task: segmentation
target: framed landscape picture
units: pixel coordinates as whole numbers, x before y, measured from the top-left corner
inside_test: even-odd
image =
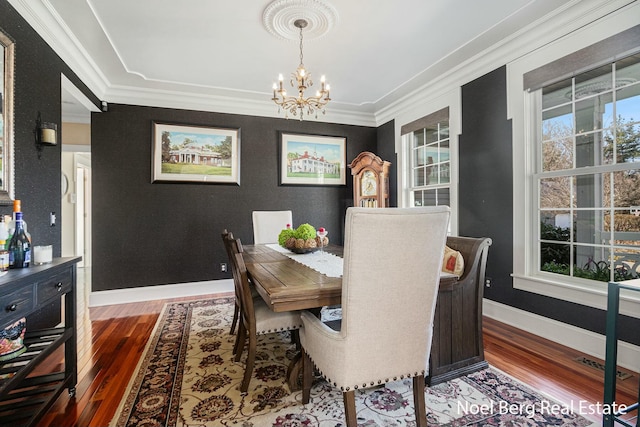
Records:
[[[284,131],[281,135],[280,158],[280,184],[313,185],[346,185],[346,138],[284,133]]]
[[[152,183],[157,181],[240,184],[240,168],[239,129],[218,128],[202,126],[191,126],[153,122]]]

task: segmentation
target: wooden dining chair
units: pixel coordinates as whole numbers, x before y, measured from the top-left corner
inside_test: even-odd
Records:
[[[231,244],[235,239],[233,238],[233,234],[226,229],[224,229],[221,233],[222,240],[227,254],[230,267],[234,261],[233,259],[234,255],[231,248]],[[236,292],[234,302],[234,311],[231,325],[229,334],[233,335],[235,332],[238,320],[240,309],[240,299],[238,294]]]
[[[301,312],[304,327],[299,331],[303,354],[303,403],[309,403],[313,374],[313,364],[328,382],[342,391],[347,426],[356,427],[355,390],[406,378],[412,378],[417,426],[426,426],[425,381],[431,346],[435,307],[450,212],[448,206],[412,208],[348,208],[345,223],[345,238],[342,289],[342,323],[339,331],[329,328],[310,312]]]
[[[229,244],[234,255],[232,266],[236,293],[240,295],[240,309],[238,329],[238,333],[234,350],[236,362],[240,361],[246,342],[248,347],[244,376],[240,388],[241,392],[247,392],[255,362],[257,342],[257,336],[285,331],[291,331],[292,342],[299,341],[297,332],[302,326],[299,311],[282,312],[278,313],[271,310],[261,297],[252,297],[248,274],[242,252],[242,246],[239,239],[235,239]],[[232,235],[226,238],[231,239]]]
[[[291,210],[284,210],[280,211],[252,211],[252,218],[254,237],[254,244],[259,244],[278,243],[278,237],[281,231],[289,224],[293,227]]]

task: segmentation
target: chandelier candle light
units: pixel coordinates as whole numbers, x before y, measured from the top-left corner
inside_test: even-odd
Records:
[[[302,31],[308,24],[306,20],[302,19],[297,19],[294,23],[295,27],[300,29],[300,64],[295,73],[292,73],[290,82],[291,86],[295,88],[297,84],[298,96],[287,96],[286,91],[283,87],[283,77],[281,73],[279,76],[279,84],[273,83],[273,100],[280,108],[285,110],[285,118],[290,113],[294,116],[300,115],[300,120],[303,120],[305,109],[307,114],[315,114],[316,119],[318,110],[325,114],[324,108],[330,100],[330,86],[326,83],[324,74],[321,78],[321,89],[317,91],[315,96],[304,97],[305,90],[314,85],[310,74],[304,67],[303,60],[303,38]]]

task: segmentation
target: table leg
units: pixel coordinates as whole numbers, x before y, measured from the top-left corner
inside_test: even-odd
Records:
[[[287,383],[289,387],[291,392],[297,391],[302,389],[302,367],[303,361],[301,352],[297,352],[292,360],[289,365],[287,373]]]

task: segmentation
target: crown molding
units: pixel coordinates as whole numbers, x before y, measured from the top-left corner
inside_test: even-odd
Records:
[[[48,0],[7,0],[16,10],[70,68],[74,71],[83,82],[98,98],[102,98],[109,85],[109,81],[99,68],[90,58],[87,52],[83,49],[81,44],[72,34],[68,27],[63,24],[61,19]]]
[[[123,86],[114,86],[109,88],[105,96],[109,103],[117,103],[133,105],[140,105],[163,108],[169,108],[257,116],[262,117],[279,118],[285,120],[299,120],[295,118],[286,119],[279,113],[276,105],[261,94],[247,94],[242,98],[226,95],[215,95],[203,93],[189,93],[164,89]],[[325,114],[320,113],[317,119],[313,116],[305,116],[305,121],[314,122],[312,121],[376,127],[373,111],[364,111],[352,106],[333,102]]]
[[[469,82],[557,40],[627,6],[638,0],[576,0],[556,10],[550,14],[532,23],[480,53],[461,62],[453,68],[446,68],[448,61],[441,61],[406,84],[405,86],[418,85],[417,81],[423,82],[417,89],[405,91],[406,95],[399,95],[403,88],[399,88],[395,93],[376,103],[375,114],[377,125],[383,124],[404,113],[448,92],[455,87],[460,87]]]

